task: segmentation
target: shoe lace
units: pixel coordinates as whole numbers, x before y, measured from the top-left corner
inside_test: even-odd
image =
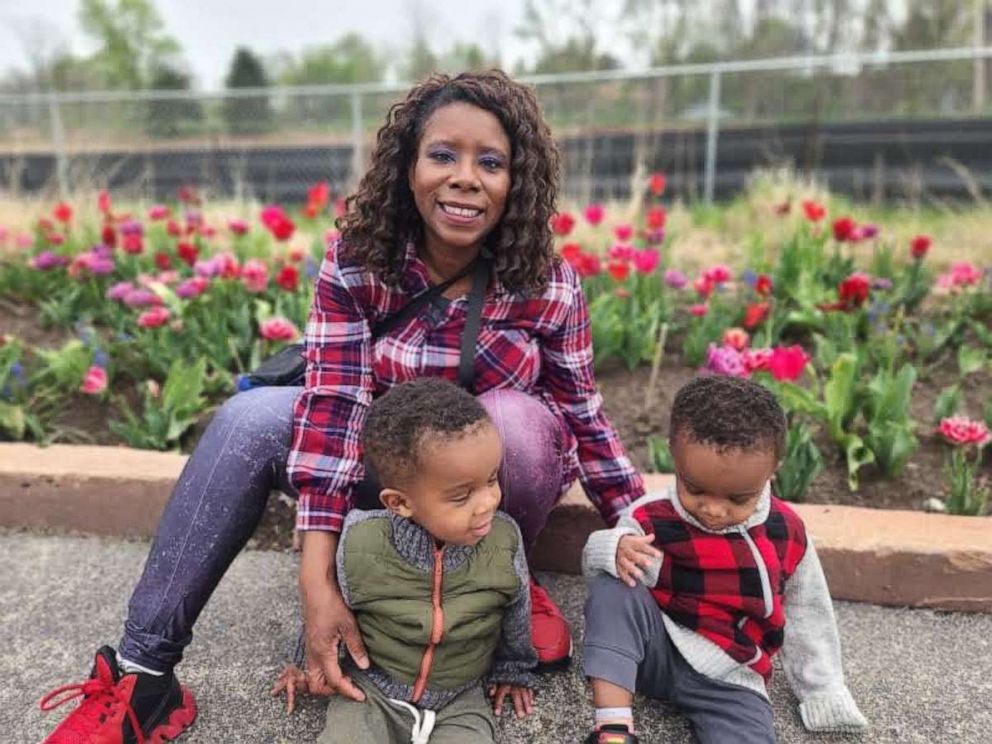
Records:
[[[67,729],[75,733],[84,734],[95,731],[115,706],[124,705],[138,744],[145,744],[145,739],[136,714],[130,703],[127,695],[113,681],[109,674],[104,674],[101,669],[96,676],[82,683],[64,685],[53,690],[43,697],[39,704],[42,711],[48,712],[78,697],[85,697],[79,707],[66,721]]]

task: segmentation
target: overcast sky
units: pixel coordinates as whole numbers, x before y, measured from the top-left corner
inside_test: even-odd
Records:
[[[412,22],[411,0],[208,0],[156,0],[155,4],[169,33],[179,40],[200,88],[220,88],[235,47],[241,43],[265,55],[281,50],[297,52],[305,46],[329,42],[352,30],[378,42],[400,48],[408,41]],[[529,47],[514,37],[513,31],[520,19],[523,0],[419,0],[428,23],[428,37],[435,49],[443,52],[456,40],[475,41],[489,51],[499,48],[504,65],[510,68],[515,60],[528,54]],[[27,39],[36,39],[39,27],[47,38],[66,41],[77,54],[91,51],[79,30],[77,20],[79,0],[0,0],[0,73],[12,67],[27,68],[29,58],[25,47]]]

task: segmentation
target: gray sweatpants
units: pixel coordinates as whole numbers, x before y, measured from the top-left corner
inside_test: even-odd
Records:
[[[709,678],[695,671],[677,650],[668,636],[660,610],[647,588],[640,584],[634,589],[605,574],[590,579],[585,607],[584,672],[587,677],[605,680],[627,690],[674,703],[689,720],[698,741],[702,744],[775,744],[772,707],[765,698],[755,691]]]

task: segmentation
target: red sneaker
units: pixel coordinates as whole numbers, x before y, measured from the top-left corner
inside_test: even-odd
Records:
[[[530,580],[532,639],[538,658],[537,672],[543,672],[567,668],[571,661],[573,649],[569,626],[566,619],[547,593],[535,580],[533,575]]]
[[[196,702],[188,689],[180,685],[174,674],[159,676],[141,673],[121,674],[113,648],[104,646],[97,653],[90,679],[83,683],[66,685],[55,689],[40,701],[42,711],[49,711],[77,697],[84,697],[79,706],[44,740],[43,744],[157,744],[174,739],[194,722],[197,714]]]

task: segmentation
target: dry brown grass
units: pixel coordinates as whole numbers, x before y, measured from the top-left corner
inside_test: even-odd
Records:
[[[788,169],[756,172],[747,190],[732,203],[715,208],[691,207],[681,202],[669,203],[669,263],[689,272],[719,262],[741,269],[747,261],[748,247],[758,239],[772,258],[787,237],[795,231],[803,219],[800,203],[810,198],[828,205],[827,230],[832,216],[850,215],[860,222],[879,224],[881,240],[899,248],[907,247],[912,236],[923,233],[933,237],[933,247],[928,260],[937,271],[956,261],[970,261],[980,266],[992,266],[992,207],[984,200],[953,206],[934,202],[922,208],[900,207],[876,207],[854,204],[832,194],[816,182],[798,177]],[[597,230],[581,221],[569,240],[576,240],[588,248],[605,250],[612,241],[612,226],[634,221],[643,208],[640,195],[627,201],[607,203],[607,218]],[[55,199],[39,196],[12,197],[0,195],[0,224],[13,231],[26,230],[50,208]],[[260,205],[253,202],[213,201],[204,208],[206,218],[214,224],[224,224],[229,217],[256,219]],[[72,200],[79,224],[98,222],[95,188],[75,195]],[[143,216],[148,204],[120,203],[114,208]],[[789,216],[777,216],[773,207],[788,201],[793,205]],[[867,257],[871,244],[860,244],[849,249]],[[563,206],[580,215],[582,205],[568,204]]]

